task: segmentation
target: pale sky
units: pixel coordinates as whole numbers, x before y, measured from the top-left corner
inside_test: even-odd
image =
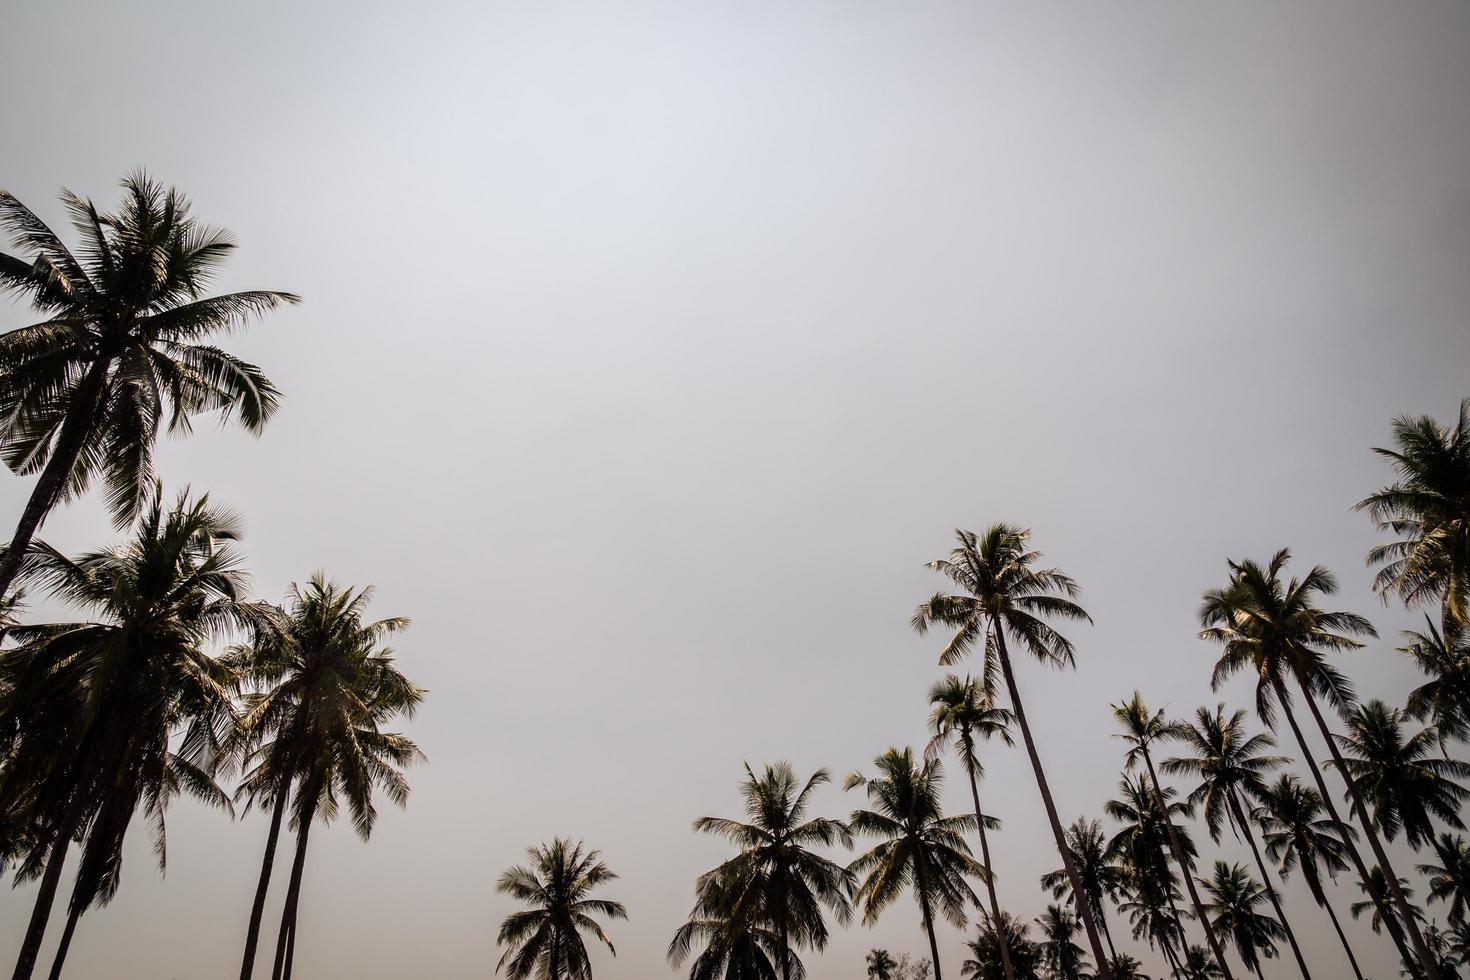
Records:
[[[1463,3],[1019,4],[912,2],[68,3],[12,3],[0,34],[0,184],[59,224],[62,184],[113,206],[118,177],[138,166],[192,194],[199,216],[233,230],[242,245],[220,286],[289,288],[306,300],[227,343],[265,368],[286,393],[280,414],[260,441],[209,427],[162,450],[162,474],[243,510],[258,594],[273,599],[315,570],[379,589],[375,611],[415,621],[397,646],[403,670],[433,693],[407,730],[426,750],[406,812],[387,807],[369,845],[340,823],[312,834],[296,958],[301,978],[487,978],[498,956],[496,876],[534,842],[571,834],[604,851],[632,920],[611,927],[620,955],[594,954],[598,980],[673,977],[662,952],[692,901],[692,880],[728,852],[688,830],[700,814],[738,815],[740,763],[782,759],[844,775],[892,745],[920,744],[939,640],[911,634],[911,609],[941,582],[921,565],[949,550],[952,527],[1016,521],[1081,584],[1095,627],[1074,627],[1076,674],[1022,665],[1021,683],[1064,819],[1100,814],[1122,763],[1108,708],[1135,688],[1176,715],[1214,701],[1194,610],[1232,557],[1265,557],[1282,545],[1341,574],[1340,606],[1369,614],[1385,637],[1342,662],[1364,692],[1399,702],[1415,680],[1395,638],[1418,617],[1377,601],[1362,557],[1377,535],[1349,505],[1390,478],[1373,454],[1397,412],[1451,416],[1470,389],[1470,8]],[[139,827],[116,902],[82,920],[67,977],[203,980],[235,976],[267,819],[232,820],[185,801],[170,813],[168,877],[159,877]],[[1046,905],[1036,877],[1059,865],[1023,751],[993,749],[982,793],[1006,827],[994,840],[1003,905],[1029,919]],[[875,927],[839,930],[825,956],[806,958],[812,980],[860,978],[865,950],[926,951],[915,906],[905,899]],[[1294,879],[1286,890],[1319,980],[1347,972],[1329,926]],[[115,538],[95,499],[53,513],[42,536],[77,551]],[[34,893],[0,891],[0,949],[16,949]],[[1392,946],[1357,923],[1351,931],[1367,973],[1394,976]],[[3,477],[0,513],[17,514],[31,480]],[[965,934],[941,929],[945,975],[957,976]],[[816,811],[842,817],[861,801],[829,786]],[[958,813],[968,794],[953,766],[946,800]],[[0,328],[26,323],[27,310],[0,304]],[[1347,877],[1333,894],[1343,916],[1357,889]],[[278,876],[265,932],[271,938],[285,874]],[[1234,842],[1203,856],[1250,860]],[[1247,686],[1219,695],[1246,707]]]

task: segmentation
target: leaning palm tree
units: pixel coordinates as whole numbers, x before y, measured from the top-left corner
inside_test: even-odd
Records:
[[[1244,866],[1216,860],[1211,877],[1199,879],[1211,898],[1207,908],[1215,928],[1230,936],[1244,965],[1262,979],[1261,958],[1273,958],[1276,954],[1276,941],[1284,935],[1280,923],[1257,910],[1265,898],[1265,888],[1253,880]]]
[[[240,599],[247,580],[238,551],[239,521],[234,514],[183,494],[169,507],[155,485],[129,541],[111,548],[70,558],[43,544],[33,546],[23,573],[40,591],[91,614],[91,622],[11,627],[10,636],[18,644],[0,659],[6,696],[0,708],[0,727],[11,733],[18,767],[36,778],[6,781],[5,792],[27,794],[39,819],[23,872],[40,873],[40,886],[14,971],[15,980],[31,977],[70,844],[80,840],[83,849],[66,931],[52,974],[58,974],[78,918],[91,903],[108,901],[117,885],[126,833],[139,805],[152,817],[161,860],[163,808],[182,790],[220,806],[228,802],[210,778],[221,735],[232,716],[230,669],[207,652],[208,645],[237,631],[268,628],[270,607]],[[9,810],[10,801],[0,798],[0,813]],[[31,765],[33,750],[45,772]]]
[[[1080,927],[1075,915],[1059,905],[1051,904],[1037,920],[1043,939],[1037,944],[1043,960],[1054,980],[1083,980],[1088,966],[1086,954],[1073,940]]]
[[[244,980],[252,976],[262,919],[283,820],[295,787],[302,792],[316,779],[328,779],[324,766],[355,782],[347,797],[357,831],[366,840],[377,814],[360,781],[364,774],[379,780],[393,802],[403,805],[408,791],[396,768],[418,759],[418,751],[402,736],[380,731],[378,725],[400,714],[412,715],[424,696],[398,669],[391,650],[381,643],[408,626],[408,619],[396,617],[370,622],[364,618],[374,590],[346,588],[317,574],[304,586],[292,585],[278,628],[259,633],[252,643],[236,648],[228,658],[244,683],[256,689],[244,698],[244,711],[229,748],[244,759],[246,772],[237,796],[247,805],[270,807],[271,819],[248,928],[240,976]],[[371,767],[381,758],[387,767],[352,776],[347,772],[364,764],[352,757],[359,751]],[[297,830],[310,830],[299,821],[307,801],[297,792]],[[348,764],[323,763],[341,751]]]
[[[992,697],[970,678],[962,679],[950,673],[931,688],[929,698],[933,707],[930,718],[930,727],[933,734],[925,754],[932,757],[946,745],[952,743],[964,766],[969,781],[983,865],[992,872],[985,881],[992,919],[999,921],[1001,915],[985,825],[994,821],[982,814],[977,783],[983,769],[976,752],[976,740],[997,737],[1008,745],[1013,744],[1009,729],[1013,717],[1010,712],[995,705]],[[1006,980],[1017,980],[1008,960],[1008,947],[1001,943],[999,951]]]
[[[966,876],[987,877],[990,872],[972,858],[963,834],[976,828],[974,816],[943,816],[940,798],[943,776],[942,764],[936,759],[919,763],[911,749],[890,749],[874,761],[878,774],[870,779],[854,772],[845,779],[844,789],[864,788],[871,808],[854,810],[848,823],[855,834],[879,839],[879,844],[855,859],[849,869],[862,879],[853,896],[862,907],[864,924],[873,925],[885,909],[895,901],[906,887],[911,888],[919,908],[930,946],[935,980],[942,980],[934,922],[936,912],[957,927],[965,926],[967,904],[979,904]]]
[[[1390,461],[1399,480],[1362,500],[1353,509],[1366,511],[1382,530],[1396,535],[1397,540],[1370,550],[1367,563],[1382,565],[1374,584],[1380,592],[1397,594],[1408,606],[1436,598],[1441,604],[1444,632],[1470,625],[1470,510],[1470,398],[1462,401],[1456,422],[1446,428],[1430,416],[1398,417],[1393,422],[1394,449],[1379,448],[1374,451]]]
[[[1237,710],[1227,718],[1223,703],[1212,711],[1203,705],[1196,710],[1194,722],[1178,721],[1169,726],[1171,736],[1184,744],[1191,754],[1165,760],[1161,767],[1170,774],[1197,777],[1201,782],[1188,798],[1191,805],[1201,806],[1211,838],[1218,844],[1225,823],[1247,841],[1276,916],[1281,924],[1301,975],[1309,979],[1310,973],[1258,847],[1244,800],[1264,792],[1263,774],[1286,764],[1286,758],[1265,752],[1276,744],[1268,734],[1247,735],[1244,710]]]
[[[39,475],[8,548],[0,556],[0,597],[9,591],[29,544],[49,512],[62,501],[83,491],[95,475],[103,479],[108,503],[121,525],[130,521],[144,504],[153,475],[153,448],[161,425],[180,435],[189,431],[191,415],[214,410],[257,434],[275,411],[278,391],[259,369],[206,342],[297,296],[268,290],[205,295],[218,268],[235,246],[226,233],[193,219],[187,198],[138,172],[123,180],[124,203],[117,212],[103,213],[90,201],[65,190],[60,197],[83,244],[74,252],[33,212],[12,195],[0,190],[0,226],[33,262],[0,253],[0,288],[30,301],[42,320],[0,335],[0,454],[15,473]]]
[[[1404,712],[1373,698],[1346,713],[1348,732],[1337,739],[1346,761],[1356,799],[1369,805],[1374,826],[1391,842],[1402,830],[1410,846],[1416,850],[1426,844],[1435,845],[1435,820],[1453,829],[1465,829],[1458,812],[1470,793],[1455,780],[1470,777],[1470,764],[1435,755],[1440,743],[1435,733],[1428,729],[1409,736],[1404,730]]]
[[[1332,877],[1350,867],[1342,837],[1351,837],[1354,832],[1351,827],[1323,817],[1324,807],[1320,794],[1291,774],[1283,774],[1256,794],[1259,804],[1253,815],[1262,829],[1266,855],[1276,864],[1283,879],[1297,868],[1318,906],[1326,911],[1356,977],[1363,980],[1363,974],[1324,888],[1320,872],[1324,867]]]
[[[593,915],[626,920],[626,908],[618,902],[591,897],[592,892],[618,876],[603,863],[597,850],[584,851],[582,843],[555,837],[551,843],[527,848],[530,866],[514,866],[501,874],[496,890],[530,907],[504,917],[496,941],[507,948],[497,965],[497,973],[503,968],[510,980],[522,980],[534,976],[539,980],[592,980],[591,964],[582,934],[594,935],[615,956],[615,947]]]
[[[1442,980],[1389,864],[1384,848],[1353,785],[1335,739],[1316,701],[1320,696],[1341,711],[1351,707],[1356,700],[1350,682],[1327,661],[1328,652],[1361,648],[1355,637],[1377,635],[1368,620],[1350,612],[1329,612],[1316,607],[1317,598],[1337,591],[1336,578],[1322,566],[1314,566],[1304,577],[1284,582],[1281,577],[1291,553],[1283,548],[1265,566],[1250,560],[1229,563],[1231,575],[1227,587],[1205,593],[1200,613],[1201,638],[1221,643],[1224,649],[1211,678],[1215,688],[1236,672],[1247,671],[1256,676],[1256,710],[1262,721],[1273,729],[1278,710],[1289,725],[1332,820],[1342,823],[1315,758],[1297,723],[1286,681],[1293,679],[1348,787],[1360,828],[1380,866],[1389,869],[1387,880],[1392,899],[1399,907],[1411,949],[1400,949],[1407,960],[1418,960],[1430,980]],[[1365,886],[1369,879],[1369,869],[1350,840],[1344,840],[1347,852]]]
[[[1072,860],[1020,695],[1009,650],[1008,637],[1041,662],[1056,668],[1074,667],[1074,646],[1047,622],[1048,618],[1091,622],[1087,613],[1073,601],[1080,591],[1072,578],[1056,568],[1037,567],[1043,555],[1029,548],[1030,531],[1010,524],[994,524],[981,535],[957,529],[958,546],[947,557],[928,564],[947,577],[961,590],[954,594],[938,593],[917,608],[911,624],[921,635],[936,624],[955,629],[940,655],[941,665],[952,664],[979,646],[982,652],[982,688],[992,690],[997,669],[1002,675],[1044,805],[1056,847],[1062,859],[1101,979],[1111,980],[1093,910]]]
[[[1100,823],[1081,816],[1066,829],[1065,840],[1097,924],[1108,946],[1109,961],[1116,960],[1117,955],[1106,916],[1106,903],[1118,895],[1126,879],[1127,871],[1113,859]],[[1062,867],[1044,874],[1040,881],[1042,887],[1048,889],[1054,898],[1072,900],[1071,880]]]
[[[970,980],[1002,980],[1006,975],[1004,964],[1009,963],[1018,980],[1042,980],[1043,955],[1041,946],[1029,938],[1029,925],[1004,912],[999,920],[981,922],[978,938],[965,944],[972,955],[961,964],[961,976]]]
[[[1457,627],[1446,635],[1429,620],[1426,632],[1405,631],[1405,646],[1399,650],[1410,657],[1429,680],[1410,693],[1406,707],[1407,714],[1429,724],[1446,753],[1449,741],[1470,739],[1470,643],[1466,642],[1470,631]]]
[[[1420,865],[1418,869],[1428,880],[1429,902],[1442,901],[1449,905],[1448,919],[1453,924],[1465,922],[1470,908],[1470,847],[1462,836],[1446,834],[1441,835],[1436,844],[1436,850],[1440,856],[1441,864]]]
[[[747,764],[741,787],[747,822],[707,816],[693,822],[695,831],[720,835],[741,849],[739,854],[702,876],[697,889],[709,882],[736,883],[757,911],[757,917],[775,930],[780,939],[782,968],[790,965],[792,944],[816,950],[825,948],[829,935],[823,911],[824,906],[841,925],[851,920],[851,908],[848,898],[854,879],[845,868],[811,850],[813,846],[852,845],[852,835],[844,823],[826,818],[806,818],[812,791],[831,780],[826,769],[819,769],[802,785],[789,762],[767,765],[759,776]]]
[[[1162,802],[1164,796],[1149,748],[1154,742],[1171,737],[1171,731],[1162,710],[1150,711],[1142,700],[1140,693],[1135,690],[1131,699],[1112,706],[1114,717],[1123,731],[1115,736],[1122,739],[1130,746],[1125,758],[1125,767],[1131,771],[1137,764],[1142,763],[1153,791],[1151,797],[1157,810],[1171,854],[1181,873],[1195,913],[1201,924],[1209,946],[1227,980],[1231,980],[1231,974],[1210,922],[1206,917],[1198,891],[1195,886],[1189,856],[1185,854],[1178,830]]]

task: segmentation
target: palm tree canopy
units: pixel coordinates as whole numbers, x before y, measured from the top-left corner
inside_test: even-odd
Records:
[[[1265,888],[1253,879],[1243,865],[1216,860],[1211,877],[1199,879],[1211,899],[1205,906],[1213,927],[1230,935],[1242,961],[1248,969],[1257,970],[1261,957],[1270,958],[1276,956],[1276,942],[1286,934],[1277,919],[1256,910],[1268,898]]]
[[[1319,792],[1291,774],[1282,774],[1258,794],[1258,806],[1252,815],[1261,825],[1266,854],[1277,866],[1284,879],[1298,867],[1319,906],[1326,903],[1319,872],[1323,867],[1333,876],[1349,867],[1347,850],[1342,838],[1355,839],[1356,829],[1325,817],[1325,807]]]
[[[85,442],[62,495],[78,494],[99,474],[106,486],[107,501],[121,524],[132,519],[144,502],[153,477],[153,445],[160,427],[186,434],[192,415],[212,411],[257,433],[276,411],[278,391],[260,369],[206,342],[282,304],[299,302],[295,295],[274,291],[249,291],[210,296],[206,293],[219,267],[236,246],[224,231],[197,222],[184,195],[137,172],[123,180],[124,202],[117,212],[103,213],[91,201],[64,190],[60,198],[82,243],[74,253],[36,214],[7,192],[0,191],[0,224],[20,250],[36,257],[30,266],[14,260],[0,264],[0,287],[28,299],[43,319],[0,335],[0,456],[18,474],[36,473],[47,464],[70,409],[90,414]],[[77,405],[93,388],[85,383],[90,375],[101,379],[92,405]]]
[[[981,923],[977,939],[966,943],[971,955],[961,966],[961,976],[976,980],[1005,980],[1000,944],[1004,942],[1016,980],[1043,980],[1043,949],[1029,937],[1029,926],[1008,913],[1002,912],[999,925],[987,920]]]
[[[591,897],[593,891],[618,877],[600,858],[600,851],[584,849],[584,844],[557,837],[551,843],[528,848],[529,866],[515,866],[502,873],[496,890],[529,907],[504,918],[496,941],[507,948],[496,967],[514,980],[535,976],[539,979],[591,980],[591,965],[582,934],[591,934],[616,955],[613,944],[593,915],[613,919],[627,919],[626,909],[618,902]]]
[[[1065,840],[1083,887],[1091,901],[1091,906],[1100,923],[1105,910],[1104,898],[1116,896],[1125,883],[1127,870],[1115,862],[1100,822],[1082,817],[1073,822],[1065,831]],[[1042,875],[1040,881],[1042,887],[1049,890],[1054,898],[1072,901],[1072,886],[1065,869],[1060,868]]]
[[[878,839],[880,843],[854,860],[848,869],[862,880],[853,897],[863,908],[865,924],[872,924],[905,888],[912,888],[921,908],[927,901],[929,912],[937,911],[957,927],[965,925],[967,904],[979,904],[966,876],[984,877],[990,872],[972,858],[964,835],[977,827],[975,815],[943,816],[940,798],[943,776],[942,764],[936,759],[919,763],[912,750],[891,748],[874,761],[879,774],[871,779],[854,773],[845,780],[845,789],[864,788],[871,808],[854,810],[848,823],[855,834]]]
[[[1349,730],[1337,738],[1357,793],[1372,810],[1372,817],[1390,841],[1402,830],[1413,848],[1434,841],[1434,820],[1459,830],[1465,827],[1457,813],[1470,792],[1454,780],[1470,777],[1470,765],[1434,755],[1440,744],[1436,734],[1428,729],[1409,736],[1403,730],[1403,712],[1375,698],[1344,714]]]
[[[1376,934],[1390,922],[1401,927],[1399,913],[1391,898],[1387,877],[1380,866],[1375,865],[1370,869],[1367,881],[1358,883],[1359,890],[1365,895],[1364,899],[1351,905],[1350,911],[1354,919],[1360,918],[1363,914],[1371,912],[1370,926]],[[1411,901],[1414,892],[1405,878],[1399,877],[1398,883],[1406,899]],[[1424,921],[1422,910],[1410,904],[1410,912],[1416,921]]]
[[[1052,903],[1036,921],[1044,938],[1037,944],[1043,961],[1052,976],[1064,980],[1081,980],[1088,965],[1087,957],[1082,947],[1073,941],[1081,928],[1075,915],[1071,911]]]
[[[1189,754],[1164,760],[1161,767],[1170,775],[1196,777],[1200,783],[1187,799],[1191,806],[1201,807],[1211,838],[1219,842],[1223,826],[1227,823],[1239,833],[1242,828],[1235,827],[1236,817],[1231,801],[1237,793],[1250,800],[1265,791],[1264,775],[1288,763],[1286,757],[1267,753],[1276,743],[1266,733],[1248,734],[1245,723],[1246,712],[1238,709],[1228,716],[1222,703],[1212,710],[1202,705],[1196,710],[1194,722],[1178,721],[1170,726],[1169,735],[1181,743]]]
[[[953,743],[965,766],[978,777],[984,770],[976,751],[976,742],[998,737],[1007,747],[1014,744],[1010,730],[1014,717],[1012,712],[995,704],[993,696],[985,692],[982,686],[968,677],[962,678],[950,673],[931,687],[928,698],[932,707],[929,722],[931,739],[926,748],[926,757],[933,757],[948,744]]]
[[[893,980],[894,971],[898,964],[886,950],[876,948],[869,951],[865,959],[868,977],[872,980]]]
[[[765,923],[757,903],[750,900],[750,894],[760,892],[751,888],[748,879],[731,874],[725,878],[706,876],[697,890],[695,905],[687,922],[676,931],[666,953],[669,963],[677,967],[689,957],[696,944],[704,947],[692,961],[689,980],[780,980],[784,972],[794,980],[805,980],[805,968],[779,934]]]
[[[1358,503],[1354,509],[1366,511],[1382,531],[1392,534],[1398,539],[1369,551],[1368,565],[1382,565],[1373,583],[1380,592],[1397,594],[1409,606],[1433,598],[1443,599],[1447,622],[1466,623],[1470,584],[1465,577],[1470,569],[1470,399],[1464,399],[1454,424],[1446,427],[1429,416],[1397,417],[1392,426],[1395,449],[1378,448],[1374,451],[1390,461],[1398,479]]]
[[[1420,865],[1418,870],[1428,878],[1429,902],[1442,901],[1449,905],[1448,916],[1452,924],[1466,922],[1466,915],[1470,908],[1470,847],[1462,836],[1446,834],[1441,834],[1436,844],[1436,850],[1440,856],[1440,864]]]
[[[1465,640],[1470,633],[1462,628],[1454,628],[1447,635],[1429,620],[1426,632],[1405,631],[1405,646],[1399,650],[1412,659],[1429,680],[1410,693],[1406,708],[1408,714],[1430,724],[1443,744],[1455,739],[1464,740],[1470,736],[1470,645]]]
[[[1203,946],[1193,945],[1186,949],[1183,959],[1183,980],[1215,980],[1224,976],[1223,972],[1215,962],[1212,953]]]

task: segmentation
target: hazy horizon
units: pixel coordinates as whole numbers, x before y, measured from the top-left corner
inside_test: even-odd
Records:
[[[1076,673],[1023,664],[1020,682],[1063,819],[1100,816],[1123,763],[1108,705],[1138,690],[1175,716],[1218,701],[1250,708],[1248,681],[1209,690],[1214,649],[1196,639],[1200,592],[1223,583],[1227,560],[1292,548],[1298,569],[1324,563],[1343,583],[1334,605],[1370,616],[1382,637],[1341,661],[1362,694],[1400,703],[1419,677],[1394,647],[1423,616],[1379,601],[1363,556],[1381,538],[1351,504],[1392,478],[1374,453],[1399,413],[1451,418],[1470,389],[1470,7],[1455,2],[1085,6],[940,3],[212,4],[145,1],[17,5],[0,34],[0,183],[72,239],[54,195],[63,185],[113,207],[120,176],[139,166],[189,194],[201,219],[230,229],[241,244],[218,285],[291,289],[305,301],[226,340],[283,388],[282,410],[259,441],[208,423],[159,451],[167,487],[190,485],[241,511],[256,594],[273,600],[314,572],[378,589],[372,612],[414,620],[395,646],[403,672],[431,692],[407,731],[426,751],[406,811],[387,804],[367,845],[342,821],[312,832],[296,957],[299,977],[470,979],[494,973],[498,921],[512,908],[493,882],[530,844],[569,834],[604,852],[631,920],[610,926],[619,956],[593,953],[597,980],[674,976],[663,951],[690,907],[693,880],[729,849],[688,829],[696,816],[739,814],[741,763],[866,771],[888,745],[921,745],[940,637],[915,637],[908,617],[943,581],[922,566],[950,549],[953,530],[1010,521],[1033,528],[1036,546],[1079,581],[1095,626],[1074,626]],[[135,824],[118,898],[82,919],[65,975],[136,980],[234,978],[267,825],[180,802],[170,811],[167,877]],[[1048,904],[1036,878],[1059,865],[1023,749],[986,751],[985,808],[1005,822],[992,841],[1003,906],[1029,920]],[[906,896],[873,928],[837,929],[827,953],[804,955],[811,980],[857,979],[868,948],[928,955],[915,904]],[[41,536],[70,552],[117,539],[96,495],[52,513]],[[1319,980],[1344,966],[1330,928],[1295,875],[1283,889]],[[1391,944],[1359,921],[1347,925],[1367,975],[1397,975]],[[34,888],[0,889],[0,949],[18,947]],[[0,514],[17,515],[32,480],[0,473]],[[815,812],[842,817],[861,801],[831,785],[816,795]],[[955,977],[968,934],[944,926],[940,954]],[[1196,826],[1202,859],[1251,860],[1233,839],[1216,849]],[[0,300],[0,330],[28,323],[28,309]],[[951,765],[946,804],[965,810],[969,791]],[[271,944],[285,876],[277,875],[262,946]],[[1343,922],[1357,889],[1346,877],[1332,895]],[[1267,978],[1295,976],[1289,956],[1266,962]],[[1391,851],[1402,874],[1421,861],[1400,844]]]

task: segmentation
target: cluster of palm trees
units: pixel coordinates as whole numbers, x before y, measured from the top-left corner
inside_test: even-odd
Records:
[[[0,872],[40,883],[13,977],[32,977],[69,855],[77,865],[50,977],[59,978],[82,914],[113,899],[121,882],[125,840],[136,816],[147,818],[160,867],[166,858],[166,808],[182,792],[223,810],[269,808],[271,822],[241,967],[242,980],[251,977],[278,842],[289,811],[296,844],[275,949],[273,980],[291,977],[307,843],[314,820],[334,818],[344,804],[358,833],[366,839],[375,822],[375,792],[401,805],[409,792],[401,770],[420,756],[412,742],[383,726],[415,709],[425,693],[401,675],[384,640],[408,621],[365,619],[372,591],[349,589],[316,575],[279,605],[250,599],[238,517],[203,494],[166,495],[154,473],[153,449],[161,429],[187,434],[193,418],[207,411],[257,434],[276,410],[278,392],[262,371],[207,342],[297,297],[272,290],[205,295],[212,277],[234,245],[224,233],[196,221],[184,196],[140,174],[125,179],[123,206],[110,214],[68,191],[61,196],[82,243],[74,250],[18,199],[0,190],[0,223],[27,258],[0,253],[0,289],[29,301],[40,320],[0,335],[0,455],[16,473],[39,475],[0,566]],[[125,539],[116,545],[69,557],[35,537],[57,504],[85,492],[96,479]],[[83,618],[35,623],[24,618],[26,591],[60,603]],[[239,775],[233,794],[221,782]]]

